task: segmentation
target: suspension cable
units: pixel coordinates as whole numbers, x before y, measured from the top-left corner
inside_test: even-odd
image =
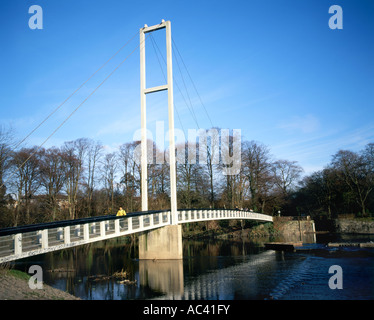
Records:
[[[190,113],[191,113],[192,117],[196,124],[198,128],[200,128],[199,127],[196,116],[191,110],[191,109],[188,104],[186,99],[182,92],[182,91],[179,86],[177,80],[174,78],[173,80],[177,87],[182,97],[186,104],[187,108],[188,108]],[[166,61],[159,48],[156,42],[155,43],[156,47],[165,64],[166,64]],[[157,53],[156,54],[157,56]]]
[[[139,34],[139,31],[128,41],[113,55],[102,65],[86,80],[74,91],[56,108],[40,123],[24,138],[18,143],[16,145],[14,148],[15,149],[17,148],[29,137],[39,128],[55,113],[75,94],[92,78],[119,53],[123,49]]]
[[[12,176],[26,164],[28,160],[32,158],[41,148],[60,128],[64,125],[81,106],[100,88],[114,73],[141,45],[148,37],[148,35],[144,40],[143,42],[139,43],[135,49],[123,60],[118,64],[116,68],[114,68],[110,74],[89,94],[69,115],[48,137],[44,140],[42,144],[38,146],[34,152],[12,173],[2,184],[0,187],[1,188],[7,183]]]
[[[200,127],[198,123],[197,119],[193,106],[188,90],[184,79],[183,74],[181,70],[177,55],[175,55],[174,50],[173,52],[178,69],[181,76],[184,87],[189,101],[189,104],[191,108],[192,114],[194,118],[197,125],[197,128],[200,129]],[[184,95],[181,92],[182,96]],[[187,102],[186,103],[187,105]]]
[[[164,78],[165,82],[167,82],[166,76],[162,67],[161,60],[160,62],[159,56],[156,50],[155,45],[157,46],[157,42],[156,44],[155,41],[151,33],[150,32],[151,37],[150,37],[152,44],[154,50],[156,55],[157,59],[159,65]],[[180,123],[182,130],[185,136],[186,136],[186,133],[183,126],[181,119],[179,115],[178,109],[174,101],[174,107],[176,111],[179,123]]]
[[[173,43],[176,50],[179,55],[184,66],[190,79],[191,83],[192,83],[198,97],[202,105],[209,120],[213,129],[214,126],[205,106],[198,91],[194,82],[183,59],[183,58],[180,53],[176,43],[174,40],[174,38],[172,38],[172,43]]]

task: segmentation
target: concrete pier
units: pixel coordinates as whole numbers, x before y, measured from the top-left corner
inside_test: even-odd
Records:
[[[167,259],[171,260],[176,259],[183,259],[182,234],[182,229],[181,225],[170,225],[165,227],[143,232],[139,237],[139,259],[155,259],[159,260],[163,259]]]

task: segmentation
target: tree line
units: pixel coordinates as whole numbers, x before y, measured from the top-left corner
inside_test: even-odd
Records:
[[[363,150],[356,152],[348,150],[339,150],[332,158],[331,162],[322,170],[313,173],[302,180],[298,189],[294,194],[292,201],[293,205],[297,211],[302,210],[314,215],[324,215],[328,218],[334,218],[339,214],[353,214],[360,217],[367,217],[374,213],[374,143],[368,143]]]
[[[206,159],[203,163],[188,161],[188,157],[180,157],[177,166],[177,192],[178,208],[241,208],[272,215],[325,215],[331,218],[343,213],[353,213],[365,216],[374,211],[374,144],[370,143],[360,152],[341,150],[334,155],[331,162],[322,170],[303,177],[303,168],[295,161],[274,159],[268,147],[258,141],[241,141],[240,170],[235,174],[224,174],[226,164],[215,160],[222,145],[213,143],[217,137],[211,136],[203,151]],[[141,171],[139,161],[139,141],[124,143],[114,152],[108,152],[100,142],[85,138],[65,142],[61,147],[42,148],[25,146],[16,148],[12,131],[0,128],[0,227],[4,227],[109,214],[115,214],[121,205],[128,212],[141,211],[140,191]],[[167,151],[159,149],[154,142],[149,141],[148,182],[148,198],[149,210],[170,209],[169,182],[169,166],[167,162]],[[181,150],[186,154],[199,148],[187,144]],[[166,161],[154,161],[159,158]]]

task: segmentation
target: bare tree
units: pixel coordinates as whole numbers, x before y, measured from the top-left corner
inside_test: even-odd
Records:
[[[13,154],[11,162],[14,172],[13,180],[17,190],[18,196],[18,205],[16,208],[14,219],[14,226],[17,226],[20,212],[25,211],[24,222],[27,224],[31,223],[30,217],[31,205],[32,199],[37,192],[40,186],[40,152],[38,152],[36,147],[32,148],[23,148]]]
[[[47,198],[46,202],[47,204],[47,208],[51,213],[51,218],[53,222],[56,218],[56,216],[59,205],[58,204],[58,196],[62,190],[66,179],[66,160],[63,154],[59,148],[54,147],[46,150],[42,150],[41,154],[40,171],[40,177],[41,185],[44,187]]]
[[[278,160],[273,163],[272,167],[272,171],[274,176],[274,180],[277,187],[280,189],[284,196],[287,196],[299,180],[303,171],[302,167],[298,166],[296,161],[282,160]]]
[[[337,176],[337,172],[333,167],[328,167],[322,170],[312,173],[311,175],[306,177],[302,180],[301,185],[302,189],[306,191],[306,199],[307,197],[306,205],[309,209],[309,211],[315,213],[319,211],[323,212],[327,209],[328,218],[332,218],[333,213],[333,209],[334,199],[336,193],[342,193],[337,184],[338,180]]]
[[[154,178],[156,182],[156,192],[159,196],[161,194],[163,195],[167,194],[169,189],[169,183],[170,175],[169,177],[170,172],[168,164],[164,161],[161,163],[156,163],[156,165],[154,165],[154,170],[155,174]],[[164,157],[166,151],[162,150],[156,149],[159,158]]]
[[[362,153],[362,160],[364,167],[365,173],[369,181],[369,185],[371,183],[373,186],[374,176],[373,178],[374,172],[374,143],[368,143]]]
[[[346,150],[340,150],[333,157],[332,165],[340,172],[340,176],[350,189],[356,201],[361,208],[362,214],[366,216],[366,203],[369,195],[372,191],[374,187],[373,159],[373,144],[368,144],[365,149],[361,154]]]
[[[96,176],[98,164],[102,155],[103,147],[100,142],[95,142],[89,139],[89,144],[87,154],[87,164],[86,191],[87,205],[88,215],[91,216],[93,207],[93,197],[95,186],[96,180]]]
[[[88,145],[87,140],[82,138],[74,141],[66,142],[62,148],[65,155],[66,167],[66,172],[65,189],[67,196],[69,208],[69,214],[71,220],[77,218],[78,198],[79,185],[80,185],[83,175],[84,168],[83,164],[84,158],[88,149]]]
[[[13,133],[11,129],[6,129],[2,126],[0,126],[0,202],[4,202],[4,197],[6,193],[6,187],[4,179],[8,170],[10,166],[11,155],[11,151],[13,144],[14,139],[13,137]]]
[[[261,189],[265,189],[265,185],[268,181],[269,174],[271,167],[269,150],[266,146],[258,142],[252,141],[244,141],[242,147],[242,158],[243,174],[246,177],[251,198],[252,206],[253,210],[257,211],[261,205],[259,201],[259,197]]]
[[[219,168],[219,128],[213,128],[208,131],[210,138],[206,145],[206,158],[207,162],[206,165],[209,179],[209,183],[210,195],[209,199],[211,207],[214,208],[215,194],[216,194],[215,187],[216,170]]]
[[[108,213],[113,213],[114,211],[114,198],[115,186],[115,182],[117,171],[117,157],[116,153],[110,153],[105,155],[103,162],[102,169],[102,175],[107,196],[106,203],[107,201],[107,209]]]
[[[192,164],[188,159],[188,156],[189,148],[195,148],[191,144],[191,146],[186,143],[182,143],[176,146],[179,151],[177,158],[177,186],[180,196],[178,200],[182,207],[187,208],[191,208],[191,203],[192,199],[191,188],[193,173],[193,169],[196,164]]]
[[[134,197],[136,196],[137,190],[140,190],[140,167],[136,157],[135,151],[140,142],[133,142],[131,143],[126,143],[121,145],[118,156],[120,161],[119,166],[121,173],[121,177],[120,182],[123,187],[123,192],[125,200],[125,204],[124,204],[128,211],[134,211],[135,208],[134,203]]]

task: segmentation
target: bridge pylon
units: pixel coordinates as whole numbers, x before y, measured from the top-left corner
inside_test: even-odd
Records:
[[[160,24],[148,27],[147,25],[140,29],[140,76],[141,108],[141,189],[142,211],[148,211],[148,186],[147,181],[148,177],[147,170],[147,143],[146,120],[146,95],[152,93],[167,90],[168,92],[168,105],[169,127],[169,145],[170,179],[170,192],[171,202],[172,224],[176,225],[178,224],[176,186],[176,167],[175,146],[174,123],[174,111],[173,88],[172,57],[171,26],[171,22],[162,20]],[[166,42],[167,64],[167,84],[150,88],[146,88],[145,38],[145,34],[165,28],[166,30]]]
[[[175,136],[174,135],[174,112],[173,89],[172,56],[171,23],[163,20],[160,24],[148,27],[147,25],[140,29],[140,70],[141,112],[141,189],[142,211],[148,211],[148,185],[147,181],[148,177],[147,168],[147,143],[146,120],[146,95],[152,93],[165,90],[169,91],[168,92],[169,140],[170,184],[171,212],[171,225],[163,228],[144,232],[139,238],[139,259],[182,259],[182,230],[178,222],[176,180]],[[146,88],[145,38],[145,34],[161,29],[166,29],[167,80],[167,84],[151,88]]]

